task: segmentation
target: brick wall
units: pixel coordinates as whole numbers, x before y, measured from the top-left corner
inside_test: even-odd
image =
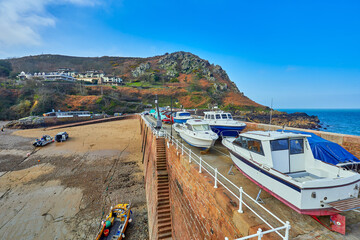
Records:
[[[330,141],[338,143],[355,156],[360,159],[360,136],[347,135],[343,134],[334,133],[312,130],[311,130],[296,128],[287,127],[286,129],[289,130],[294,130],[305,131],[313,133],[321,137]],[[246,122],[247,125],[244,131],[265,130],[275,130],[282,129],[282,127],[280,126],[264,124],[248,122]]]
[[[143,126],[142,130],[143,134],[142,138],[146,137],[146,145],[143,152],[144,160],[144,172],[145,186],[147,202],[148,216],[149,238],[152,239],[157,239],[157,209],[156,211],[157,203],[157,194],[156,177],[155,173],[156,171],[155,164],[155,160],[156,156],[155,153],[156,149],[156,145],[155,141],[156,137],[154,136],[149,128]],[[145,135],[147,131],[147,136]],[[141,125],[144,126],[144,124]]]

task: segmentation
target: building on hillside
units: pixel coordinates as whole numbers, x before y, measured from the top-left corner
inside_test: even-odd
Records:
[[[23,70],[17,77],[22,80],[31,79],[40,79],[50,81],[67,81],[74,82],[77,80],[69,74],[70,73],[58,72],[47,72],[49,73],[41,72],[32,74],[30,73],[25,73]]]
[[[118,85],[122,84],[123,80],[119,77],[113,76],[106,76],[102,77],[101,85],[102,84],[117,85]]]
[[[23,70],[18,76],[17,74],[17,78],[21,80],[31,79],[32,78],[32,74],[30,73],[25,73]]]
[[[53,110],[52,112],[44,113],[43,116],[46,117],[53,117],[55,116],[59,118],[63,118],[78,117],[90,117],[91,115],[92,114],[88,111],[68,111],[64,112],[59,110],[60,111],[55,111]]]

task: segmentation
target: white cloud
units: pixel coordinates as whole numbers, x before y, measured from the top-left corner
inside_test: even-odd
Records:
[[[96,1],[86,0],[0,0],[0,49],[18,45],[25,46],[35,46],[41,44],[41,37],[38,30],[42,27],[54,27],[57,19],[46,11],[46,7],[53,4],[71,4],[83,6],[92,6],[96,4]]]

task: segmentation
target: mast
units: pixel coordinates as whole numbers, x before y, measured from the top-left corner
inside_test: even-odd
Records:
[[[158,116],[157,119],[156,125],[156,129],[161,129],[162,125],[162,123],[159,110],[158,101],[158,97],[156,93],[156,95],[155,103],[156,107]]]

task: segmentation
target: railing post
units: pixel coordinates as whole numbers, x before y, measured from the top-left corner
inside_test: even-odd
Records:
[[[200,157],[199,169],[199,173],[202,173],[202,168],[201,170],[202,166],[202,157]]]
[[[214,188],[217,188],[217,175],[218,171],[216,167],[215,170],[215,181]]]
[[[261,240],[262,236],[262,230],[260,227],[257,232],[258,236],[258,240]]]
[[[193,150],[189,149],[189,163],[191,163],[191,159],[192,155],[191,157],[192,153],[192,151]]]
[[[285,226],[286,226],[285,233],[285,238],[283,239],[288,240],[289,238],[289,233],[290,227],[291,229],[290,222],[288,221],[286,221]]]
[[[243,189],[241,186],[239,189],[240,193],[239,200],[239,208],[238,212],[241,213],[243,213],[242,206],[243,201],[242,198],[243,193]]]

